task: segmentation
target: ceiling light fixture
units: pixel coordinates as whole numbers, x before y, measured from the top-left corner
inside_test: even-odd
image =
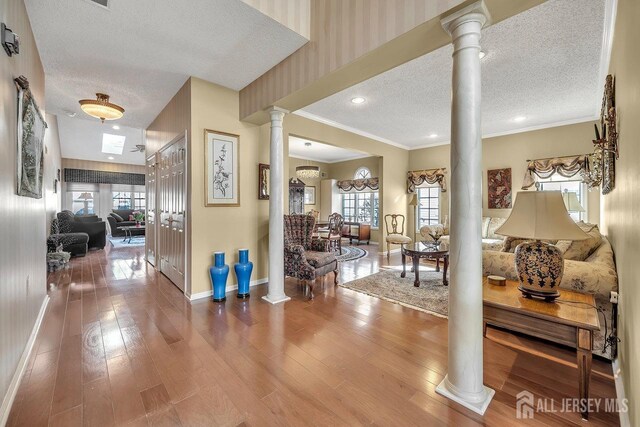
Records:
[[[435,138],[439,135],[435,133],[431,133],[429,136],[429,138]]]
[[[365,102],[367,100],[363,97],[355,97],[351,99],[351,102],[355,104],[361,104]]]
[[[525,121],[526,119],[526,117],[524,116],[517,116],[513,118],[513,121],[518,123],[521,122]]]
[[[311,145],[311,142],[305,142],[305,147],[311,147],[312,143]]]
[[[120,130],[120,126],[116,125],[114,125],[113,124],[112,129],[116,130]]]
[[[479,59],[483,59],[486,56],[486,52],[483,51],[479,51]]]
[[[318,166],[305,165],[296,167],[296,176],[301,179],[316,179],[320,177],[320,170]]]
[[[96,100],[88,99],[80,100],[81,109],[87,114],[93,117],[98,118],[104,123],[105,120],[114,120],[119,119],[123,116],[125,109],[117,105],[109,102],[109,95],[100,93],[96,93]]]
[[[110,160],[114,160],[114,157],[113,156],[109,156],[108,159]]]
[[[72,118],[76,116],[76,113],[71,111],[65,111],[65,113],[68,117]]]

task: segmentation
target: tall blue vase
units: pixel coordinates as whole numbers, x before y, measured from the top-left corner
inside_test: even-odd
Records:
[[[234,267],[238,282],[238,291],[237,298],[244,299],[250,296],[249,290],[250,284],[250,278],[252,273],[253,267],[253,263],[249,261],[249,249],[239,249],[239,262],[234,265]]]
[[[226,284],[229,272],[229,266],[225,264],[225,252],[215,252],[214,257],[214,266],[210,267],[210,275],[213,287],[213,302],[221,302],[226,300]]]

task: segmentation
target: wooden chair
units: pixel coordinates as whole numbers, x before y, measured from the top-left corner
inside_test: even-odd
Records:
[[[341,254],[342,229],[344,224],[344,218],[338,213],[334,213],[329,216],[329,227],[327,232],[320,234],[320,238],[324,239],[329,241],[329,247],[333,250],[338,249],[338,253]]]
[[[405,216],[401,214],[388,214],[384,216],[387,235],[386,237],[387,251],[387,260],[391,259],[390,258],[391,244],[395,244],[404,245],[412,242],[411,238],[404,235],[405,220]]]

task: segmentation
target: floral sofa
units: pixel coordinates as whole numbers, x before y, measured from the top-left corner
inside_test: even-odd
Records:
[[[603,350],[606,336],[612,333],[613,305],[610,301],[610,292],[618,290],[618,282],[613,251],[608,239],[601,235],[596,225],[579,222],[578,225],[591,237],[587,240],[574,242],[564,241],[553,242],[563,253],[565,258],[563,278],[559,287],[594,294],[598,308],[601,309],[606,319],[606,330],[603,315],[599,316],[601,327],[600,331],[594,334],[593,353],[611,360],[612,355],[610,346]],[[492,226],[491,231],[485,234],[483,228],[483,275],[499,275],[511,280],[518,280],[515,265],[515,256],[513,252],[520,240],[501,237],[500,247],[495,243],[488,241],[495,230]],[[444,225],[422,227],[421,232],[423,238],[436,227],[446,230]],[[449,236],[445,235],[441,240],[447,240]]]
[[[482,246],[483,250],[501,250],[503,246],[504,236],[497,235],[495,232],[506,220],[506,218],[490,217],[483,217],[482,228]],[[428,233],[439,232],[442,236],[440,240],[445,243],[449,243],[449,228],[447,219],[445,218],[445,224],[429,225],[423,226],[420,230],[421,235],[424,240],[432,240]]]

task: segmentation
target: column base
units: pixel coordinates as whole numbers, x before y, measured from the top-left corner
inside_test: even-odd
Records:
[[[262,297],[262,299],[274,305],[279,303],[286,302],[291,300],[291,298],[285,295],[280,296],[276,297],[271,297],[268,295]]]
[[[451,390],[450,386],[447,375],[436,388],[436,392],[476,413],[483,415],[488,407],[496,391],[483,385],[484,391],[484,396],[479,396],[479,401],[472,401],[466,400]]]

